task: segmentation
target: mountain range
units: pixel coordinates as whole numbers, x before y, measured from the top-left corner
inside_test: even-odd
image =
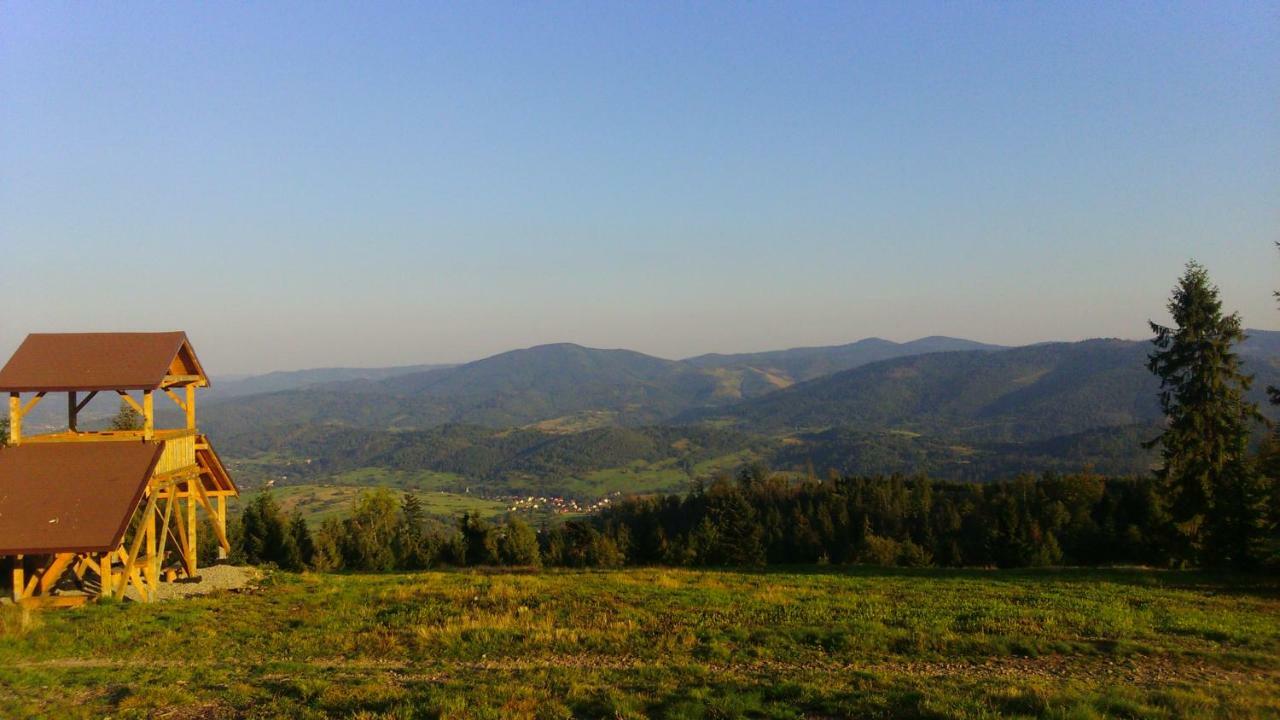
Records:
[[[942,351],[980,351],[997,347],[952,338],[929,338],[906,343],[869,339],[846,345],[740,355],[706,355],[682,361],[664,359],[628,350],[603,350],[562,343],[511,351],[459,366],[387,373],[381,378],[348,378],[237,398],[234,404],[211,402],[202,409],[202,419],[213,426],[248,422],[289,424],[324,422],[392,430],[423,428],[451,422],[503,427],[542,423],[574,429],[607,424],[636,425],[665,422],[694,409],[723,406],[784,389],[805,380],[883,360]],[[243,387],[255,379],[237,381]]]
[[[893,427],[1011,441],[1035,440],[1100,427],[1157,421],[1156,380],[1144,367],[1150,343],[1111,339],[1005,348],[965,340],[935,337],[904,343],[870,339],[846,345],[738,355],[705,355],[677,362],[632,351],[593,349],[571,344],[553,344],[512,351],[458,366],[389,368],[377,370],[316,370],[243,379],[202,407],[202,419],[213,427],[234,422],[236,427],[325,423],[386,430],[421,429],[452,422],[503,428],[538,424],[547,429],[723,421],[753,432],[782,433],[836,426],[866,429]],[[1280,332],[1253,330],[1240,351],[1248,369],[1259,376],[1254,392],[1261,400],[1263,386],[1280,381]],[[253,393],[252,389],[285,386],[283,390]]]
[[[513,351],[458,366],[393,368],[329,379],[321,372],[270,381],[300,384],[280,391],[216,398],[201,407],[202,424],[214,437],[225,438],[232,454],[281,453],[315,458],[313,471],[347,469],[362,462],[403,471],[418,467],[468,474],[499,485],[516,476],[522,488],[538,475],[555,488],[567,477],[640,462],[661,470],[707,462],[706,453],[692,454],[691,447],[710,447],[728,457],[739,450],[782,467],[865,473],[926,471],[946,477],[981,478],[1031,470],[1095,468],[1112,473],[1143,472],[1154,459],[1140,444],[1159,432],[1158,382],[1145,368],[1150,342],[1102,339],[1007,348],[951,338],[927,338],[907,343],[870,339],[842,346],[668,360],[636,352],[554,344]],[[1253,330],[1239,352],[1256,379],[1251,393],[1267,413],[1265,386],[1280,385],[1280,332]]]

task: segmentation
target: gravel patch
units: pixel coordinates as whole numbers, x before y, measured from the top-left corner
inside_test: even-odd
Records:
[[[262,576],[261,571],[255,567],[227,565],[214,565],[200,568],[197,579],[174,582],[163,582],[159,584],[156,595],[158,600],[165,600],[207,594],[218,591],[243,589],[252,585]]]

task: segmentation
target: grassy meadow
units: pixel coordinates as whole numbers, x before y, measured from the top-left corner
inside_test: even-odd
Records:
[[[303,484],[272,488],[272,495],[287,514],[298,512],[314,527],[328,518],[339,518],[346,517],[356,499],[369,488],[346,485],[312,484]],[[414,491],[408,491],[420,498],[425,513],[443,518],[452,518],[465,512],[476,512],[489,519],[504,514],[508,508],[507,503],[466,494],[441,491]],[[236,510],[244,508],[259,491],[247,492],[236,505]]]
[[[1060,717],[1275,717],[1280,714],[1280,588],[1274,580],[1139,570],[948,571],[813,569],[748,572],[658,569],[518,572],[452,571],[378,575],[271,574],[259,589],[149,605],[105,603],[76,610],[22,614],[16,607],[0,608],[0,693],[7,717],[96,718],[108,717],[607,718]]]

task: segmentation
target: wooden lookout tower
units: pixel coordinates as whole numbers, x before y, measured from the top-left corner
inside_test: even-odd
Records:
[[[0,449],[0,564],[10,575],[13,600],[28,604],[74,605],[95,597],[123,597],[130,587],[143,602],[153,600],[160,579],[196,578],[199,516],[204,514],[224,556],[230,548],[226,534],[226,499],[239,491],[196,422],[196,391],[211,384],[184,332],[30,334],[0,372],[0,391],[9,393],[9,446]],[[77,415],[99,393],[116,393],[142,416],[143,428],[136,430],[82,431],[77,427]],[[48,394],[66,394],[67,423],[64,431],[27,434],[23,420]],[[157,428],[154,402],[159,394],[176,404],[184,421],[179,428]]]

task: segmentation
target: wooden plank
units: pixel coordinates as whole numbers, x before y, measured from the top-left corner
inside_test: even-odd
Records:
[[[69,432],[75,432],[77,428],[77,394],[74,390],[67,393],[68,425]]]

